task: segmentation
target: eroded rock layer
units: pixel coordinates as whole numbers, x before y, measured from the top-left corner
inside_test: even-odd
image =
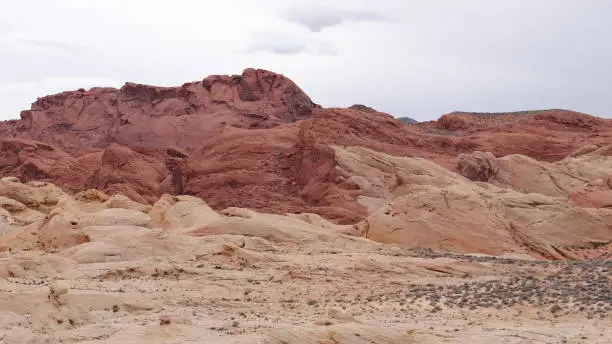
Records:
[[[453,113],[442,116],[438,121],[408,124],[366,106],[353,106],[348,109],[324,109],[312,102],[304,92],[286,77],[264,70],[247,69],[239,76],[214,76],[178,87],[164,88],[128,83],[120,89],[98,88],[68,92],[40,98],[17,120],[0,123],[0,176],[18,176],[24,181],[49,181],[71,192],[94,188],[112,194],[122,194],[135,201],[151,204],[163,194],[187,194],[199,197],[218,210],[233,206],[280,214],[306,212],[319,214],[338,223],[351,224],[363,220],[373,207],[361,201],[369,193],[338,168],[336,147],[360,147],[399,157],[420,157],[474,180],[527,192],[544,180],[550,189],[539,191],[548,196],[568,196],[573,202],[588,206],[605,207],[607,203],[608,178],[603,170],[595,180],[578,176],[570,165],[572,177],[548,176],[546,164],[599,149],[612,142],[612,121],[571,111],[551,110],[498,114]],[[588,180],[592,186],[577,185]],[[558,181],[559,186],[550,184],[548,180]],[[524,158],[511,158],[518,154]]]

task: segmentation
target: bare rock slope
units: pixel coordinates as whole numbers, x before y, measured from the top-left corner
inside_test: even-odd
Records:
[[[589,261],[579,262],[534,260],[516,246],[502,258],[486,255],[469,255],[383,244],[359,236],[355,226],[338,226],[314,214],[267,214],[234,207],[216,212],[198,197],[164,195],[152,205],[140,204],[120,195],[110,196],[97,190],[87,190],[72,195],[51,184],[38,182],[21,183],[13,177],[0,180],[4,227],[0,237],[0,340],[9,343],[68,342],[80,343],[157,343],[180,342],[207,343],[399,343],[489,343],[493,341],[525,343],[578,342],[606,343],[611,334],[609,261]],[[361,155],[372,165],[385,162],[384,156],[359,148],[349,148],[346,153]],[[462,180],[461,176],[450,173],[432,177],[441,183]],[[414,214],[435,225],[425,214],[435,210],[426,198],[428,208]],[[394,203],[403,209],[411,204],[400,197]],[[407,171],[412,161],[396,161]],[[417,173],[404,178],[433,178]],[[465,193],[469,182],[466,178],[462,187]],[[370,218],[381,219],[377,212]]]

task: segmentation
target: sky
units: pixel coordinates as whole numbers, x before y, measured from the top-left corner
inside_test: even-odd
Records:
[[[612,1],[606,0],[334,0],[301,0],[147,1],[20,0],[0,2],[0,119],[17,118],[37,97],[69,90],[99,86],[121,87],[126,81],[163,86],[179,85],[215,74],[240,74],[244,68],[262,68],[283,74],[293,80],[317,103],[327,107],[345,107],[355,104],[363,104],[398,117],[408,116],[418,120],[430,120],[452,111],[498,112],[558,108],[569,109],[612,118]]]

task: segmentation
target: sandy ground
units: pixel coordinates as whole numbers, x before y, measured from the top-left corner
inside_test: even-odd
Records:
[[[85,264],[75,264],[59,255],[32,251],[8,252],[0,254],[0,267],[19,265],[21,272],[0,280],[0,343],[330,343],[609,343],[612,336],[612,264],[608,262],[553,262],[458,255],[409,250],[383,245],[361,249],[292,244],[280,246],[268,252],[257,252],[226,245],[220,250],[197,256],[150,257],[142,260]]]

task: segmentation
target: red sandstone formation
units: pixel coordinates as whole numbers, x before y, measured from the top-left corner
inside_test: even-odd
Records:
[[[523,154],[544,161],[555,161],[563,158],[576,149],[589,144],[603,145],[609,143],[612,136],[612,120],[600,118],[577,112],[564,110],[541,110],[537,111],[528,111],[504,113],[476,113],[456,112],[444,115],[438,121],[425,123],[428,127],[451,132],[457,135],[468,135],[473,142],[483,150],[489,151],[498,157],[510,154]]]
[[[114,142],[129,147],[164,148],[170,146],[185,148],[198,148],[205,139],[213,136],[227,128],[269,128],[280,124],[308,118],[318,106],[290,80],[280,75],[262,70],[246,69],[241,76],[210,76],[199,82],[188,83],[178,87],[158,87],[127,83],[121,89],[105,88],[94,88],[88,91],[80,90],[43,97],[34,102],[31,109],[21,113],[21,120],[4,123],[0,130],[4,137],[9,136],[36,140],[51,144],[71,153],[81,153],[90,148],[104,149]]]
[[[198,195],[216,209],[237,206],[278,213],[289,212],[314,212],[343,223],[355,222],[366,215],[365,209],[356,200],[361,191],[336,170],[332,145],[359,146],[394,155],[424,157],[456,171],[457,155],[477,150],[491,152],[497,157],[518,152],[547,162],[559,160],[582,146],[612,142],[612,121],[569,111],[556,110],[506,114],[484,114],[454,113],[443,116],[437,121],[418,124],[405,124],[389,115],[363,107],[347,109],[323,109],[314,103],[289,79],[268,71],[248,69],[239,76],[210,76],[200,82],[188,83],[180,87],[164,88],[127,83],[121,89],[97,88],[67,92],[40,98],[17,120],[0,123],[0,176],[14,175],[26,180],[47,180],[74,191],[93,187],[111,193],[122,193],[139,202],[151,202],[163,193]]]

